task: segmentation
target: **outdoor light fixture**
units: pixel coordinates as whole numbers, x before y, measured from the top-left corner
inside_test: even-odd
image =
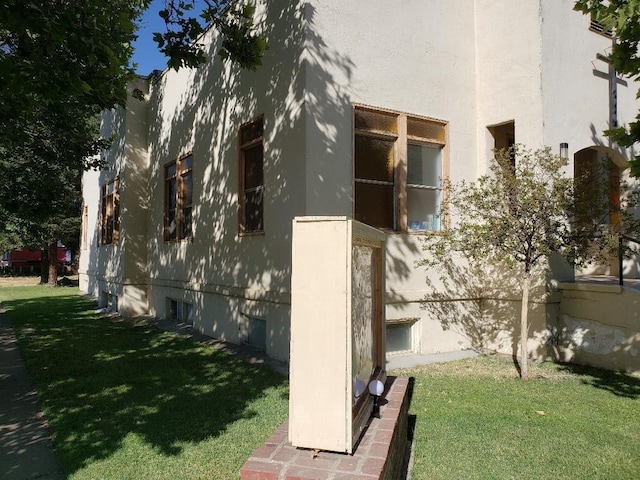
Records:
[[[568,143],[563,143],[565,142],[561,143],[560,144],[560,157],[563,158],[568,159]]]
[[[369,383],[368,390],[369,388],[369,393],[373,396],[374,400],[373,407],[372,416],[376,418],[380,418],[379,399],[382,394],[384,390],[384,384],[379,380],[373,380]]]

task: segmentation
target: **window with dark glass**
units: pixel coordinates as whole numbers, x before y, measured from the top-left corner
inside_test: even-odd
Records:
[[[119,195],[118,191],[119,187],[119,179],[117,178],[102,186],[101,191],[101,244],[105,245],[118,242],[119,236]]]
[[[443,152],[445,145],[445,122],[394,112],[377,110],[369,107],[356,107],[354,114],[354,216],[358,220],[378,228],[403,231],[410,230],[437,230],[441,228],[440,210],[442,199],[442,181],[445,175]]]
[[[177,241],[191,238],[192,234],[192,219],[193,185],[192,173],[193,161],[192,155],[188,155],[166,165],[164,171],[165,185],[165,206],[164,237],[165,241]]]
[[[83,206],[82,226],[81,235],[81,246],[82,250],[87,249],[88,245],[88,206]]]
[[[260,233],[264,231],[263,209],[264,201],[264,161],[263,138],[263,117],[259,118],[241,126],[239,130],[240,154],[240,181],[239,204],[239,221],[241,234]]]

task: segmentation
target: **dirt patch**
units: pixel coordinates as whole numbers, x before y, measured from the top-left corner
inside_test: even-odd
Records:
[[[29,286],[38,285],[40,281],[40,276],[0,276],[0,287],[21,286]]]
[[[0,276],[0,287],[36,286],[40,284],[40,276]],[[58,277],[58,286],[67,286],[78,287],[78,275],[73,276],[64,276]]]

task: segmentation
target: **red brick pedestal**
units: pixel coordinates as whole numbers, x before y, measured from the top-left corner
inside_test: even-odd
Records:
[[[408,431],[409,379],[402,377],[388,377],[380,408],[380,418],[372,418],[353,455],[295,448],[288,441],[288,421],[281,425],[241,468],[241,480],[396,480],[402,477]]]

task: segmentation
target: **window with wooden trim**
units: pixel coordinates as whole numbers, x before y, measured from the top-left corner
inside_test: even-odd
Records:
[[[119,239],[120,216],[119,201],[119,179],[116,177],[115,179],[102,186],[101,191],[101,245],[117,243]]]
[[[83,206],[83,211],[81,229],[81,246],[83,250],[88,248],[88,206]]]
[[[264,229],[263,211],[264,207],[264,178],[263,117],[261,116],[255,120],[239,127],[240,176],[239,197],[239,226],[240,234],[249,234],[262,233]]]
[[[361,106],[355,106],[354,114],[354,219],[378,228],[401,231],[426,231],[441,230],[440,212],[443,193],[443,179],[447,175],[444,152],[446,144],[446,122],[413,115]]]
[[[192,232],[193,177],[192,179],[193,156],[190,154],[164,166],[165,198],[164,221],[164,241],[178,241],[191,238]]]
[[[193,325],[193,304],[179,300],[168,298],[166,299],[167,309],[167,313],[166,317],[169,319],[188,324]]]

